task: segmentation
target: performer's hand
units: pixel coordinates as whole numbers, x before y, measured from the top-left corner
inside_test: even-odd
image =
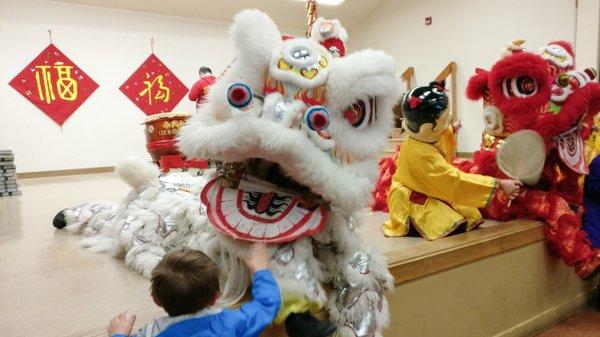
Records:
[[[257,242],[250,245],[246,256],[244,257],[244,261],[249,270],[251,274],[253,274],[268,267],[268,255],[265,243]]]
[[[521,181],[517,180],[507,179],[503,179],[499,181],[500,186],[509,197],[511,200],[513,199],[519,194],[520,188],[523,185]]]
[[[112,318],[107,329],[108,335],[110,337],[116,334],[122,334],[128,336],[130,335],[135,321],[137,316],[134,314],[127,318],[127,313],[126,311],[119,314]]]

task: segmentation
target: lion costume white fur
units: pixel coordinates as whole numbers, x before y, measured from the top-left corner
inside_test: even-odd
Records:
[[[223,271],[222,304],[238,302],[248,289],[250,278],[239,257],[244,255],[250,241],[269,242],[270,267],[282,291],[282,306],[277,321],[308,311],[324,310],[340,336],[355,337],[379,336],[389,320],[386,300],[383,293],[394,285],[383,256],[372,247],[365,246],[355,230],[367,205],[378,173],[377,160],[386,143],[393,124],[392,108],[400,97],[401,85],[395,75],[396,66],[393,58],[380,51],[364,50],[341,56],[318,43],[332,34],[346,40],[346,32],[337,21],[318,20],[311,38],[284,38],[268,15],[256,10],[244,10],[236,15],[231,31],[236,53],[235,62],[215,83],[199,113],[191,117],[179,134],[180,151],[189,158],[209,158],[220,162],[216,171],[210,170],[197,177],[187,176],[185,181],[193,181],[188,187],[169,190],[171,173],[160,177],[146,163],[130,160],[120,166],[119,174],[135,188],[121,205],[103,204],[88,204],[59,212],[70,228],[88,233],[87,245],[123,255],[130,266],[147,276],[165,252],[178,246],[186,245],[203,251],[219,263]]]
[[[155,165],[135,157],[131,157],[121,161],[116,169],[119,176],[133,188],[120,204],[105,202],[88,202],[60,211],[54,221],[56,227],[60,228],[66,225],[66,229],[83,235],[81,245],[95,252],[106,252],[118,257],[123,257],[128,266],[149,278],[152,270],[167,251],[184,246],[193,246],[195,241],[211,230],[203,207],[199,207],[199,193],[206,183],[205,172],[195,170],[187,171],[175,170],[161,174]]]

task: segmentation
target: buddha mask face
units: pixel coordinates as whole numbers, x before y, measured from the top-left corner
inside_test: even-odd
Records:
[[[404,119],[404,128],[411,138],[424,142],[431,143],[437,142],[443,133],[447,130],[452,119],[450,111],[448,107],[448,96],[446,95],[443,82],[432,82],[430,85],[417,87],[408,92],[404,98],[402,104]]]
[[[406,127],[404,128],[407,133],[413,138],[417,140],[429,143],[433,143],[437,142],[443,133],[448,129],[451,118],[450,117],[449,109],[447,108],[440,112],[438,119],[430,123],[421,124],[418,132],[413,132],[410,128]]]

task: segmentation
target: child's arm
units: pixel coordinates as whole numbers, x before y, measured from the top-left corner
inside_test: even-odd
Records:
[[[119,314],[112,318],[107,329],[108,337],[126,337],[130,336],[132,329],[136,319],[136,315],[131,315],[128,319],[127,316],[126,311]]]
[[[268,265],[267,260],[266,244],[262,243],[255,243],[250,248],[249,254],[245,259],[246,264],[253,275],[252,279],[253,283],[252,290],[252,301],[246,303],[241,306],[240,311],[244,318],[237,330],[238,336],[249,337],[258,336],[274,319],[279,309],[281,300],[280,293],[278,286],[270,271],[266,269]]]

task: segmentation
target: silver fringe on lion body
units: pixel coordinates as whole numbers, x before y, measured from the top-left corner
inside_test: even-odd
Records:
[[[83,235],[81,245],[95,252],[106,252],[125,259],[126,264],[148,278],[152,270],[166,252],[188,245],[202,235],[209,232],[210,225],[198,199],[199,192],[206,182],[203,172],[171,172],[160,174],[157,169],[139,159],[135,161],[131,169],[142,167],[147,170],[148,176],[139,186],[131,186],[134,188],[120,204],[104,202],[89,202],[62,211],[68,230]],[[127,164],[121,165],[121,170],[129,170]]]

